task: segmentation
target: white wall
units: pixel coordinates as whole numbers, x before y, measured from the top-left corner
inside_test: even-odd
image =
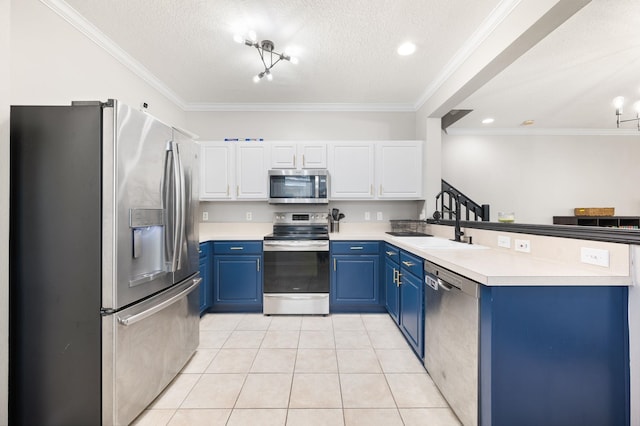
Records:
[[[10,51],[10,4],[9,0],[0,0],[0,58],[4,58],[0,63],[0,314],[0,354],[0,425],[8,425],[8,298],[8,251],[9,231],[8,227],[9,215],[9,101],[10,80],[9,75],[11,58]]]
[[[637,184],[640,180],[640,168],[637,164],[640,157],[640,134],[636,136],[493,136],[443,135],[442,153],[442,178],[480,204],[490,204],[492,221],[497,220],[498,211],[514,212],[518,223],[551,224],[553,215],[573,215],[574,207],[615,207],[616,215],[640,215],[640,193],[637,189]]]
[[[136,108],[143,102],[147,102],[149,106],[148,112],[169,124],[185,128],[185,112],[145,82],[112,56],[93,42],[52,10],[38,0],[11,0],[11,85],[10,98],[11,104],[54,104],[67,105],[74,100],[105,100],[113,97]]]
[[[222,140],[226,138],[263,138],[267,140],[411,140],[416,139],[415,113],[407,112],[294,112],[188,112],[187,117],[187,128],[200,136],[200,140]]]

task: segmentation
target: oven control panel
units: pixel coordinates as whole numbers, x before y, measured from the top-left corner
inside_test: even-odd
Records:
[[[328,212],[315,212],[303,213],[295,212],[297,213],[289,212],[275,212],[273,224],[298,224],[302,225],[309,224],[307,225],[316,224],[326,224],[328,220]]]

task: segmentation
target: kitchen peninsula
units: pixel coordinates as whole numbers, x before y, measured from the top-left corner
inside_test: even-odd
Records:
[[[424,248],[404,237],[386,235],[387,227],[381,224],[343,223],[340,232],[329,235],[332,242],[380,242],[380,258],[384,259],[386,247],[394,247],[399,252],[429,261],[479,283],[478,396],[477,425],[538,424],[629,425],[629,365],[628,286],[633,285],[630,273],[630,246],[622,244],[472,229],[465,229],[466,236],[472,236],[475,248]],[[202,223],[200,242],[224,240],[259,240],[270,231],[269,224],[222,224]],[[422,350],[430,345],[429,336],[423,336],[424,310],[416,325],[420,329],[411,333],[411,325],[404,331],[400,320],[399,327],[411,345],[410,336],[419,339],[412,346],[418,357],[422,358]],[[608,251],[609,267],[589,265],[579,261],[583,247]],[[526,238],[530,252],[516,252],[512,243],[510,248],[498,247],[498,236],[512,240]],[[452,235],[452,226],[428,225],[428,232],[447,241]],[[384,262],[380,262],[381,299],[385,299]],[[380,299],[376,309],[386,302]]]

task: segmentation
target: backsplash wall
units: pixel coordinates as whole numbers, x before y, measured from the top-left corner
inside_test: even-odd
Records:
[[[345,214],[344,222],[353,223],[360,222],[387,222],[391,219],[417,219],[424,201],[337,201],[331,202],[327,205],[289,205],[285,204],[275,205],[269,204],[265,201],[231,201],[229,202],[200,202],[200,221],[205,222],[262,222],[271,223],[275,212],[283,211],[302,212],[328,212],[333,208],[338,208],[340,212]],[[365,221],[365,212],[370,212],[370,221]],[[202,220],[204,211],[208,213],[208,220]],[[377,216],[378,212],[382,212],[382,220],[378,221]],[[251,213],[251,221],[247,220],[247,213]]]

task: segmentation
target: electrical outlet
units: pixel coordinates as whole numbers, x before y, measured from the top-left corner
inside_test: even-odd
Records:
[[[246,220],[248,221],[252,221],[252,212],[246,212]]]
[[[203,218],[202,216],[203,221],[207,221],[208,219],[208,212],[206,211],[203,212]]]
[[[585,247],[581,247],[581,262],[583,263],[606,267],[609,267],[609,250],[591,248]]]
[[[382,221],[383,219],[383,213],[381,212],[377,212],[376,216],[378,221]]]
[[[371,219],[370,211],[369,213],[368,211],[364,213],[364,220],[366,221],[370,221]]]
[[[515,251],[524,252],[529,253],[531,250],[530,240],[525,240],[515,239],[514,243],[515,245]]]
[[[511,238],[507,236],[503,236],[499,235],[498,238],[498,247],[507,248],[507,249],[511,248]]]

